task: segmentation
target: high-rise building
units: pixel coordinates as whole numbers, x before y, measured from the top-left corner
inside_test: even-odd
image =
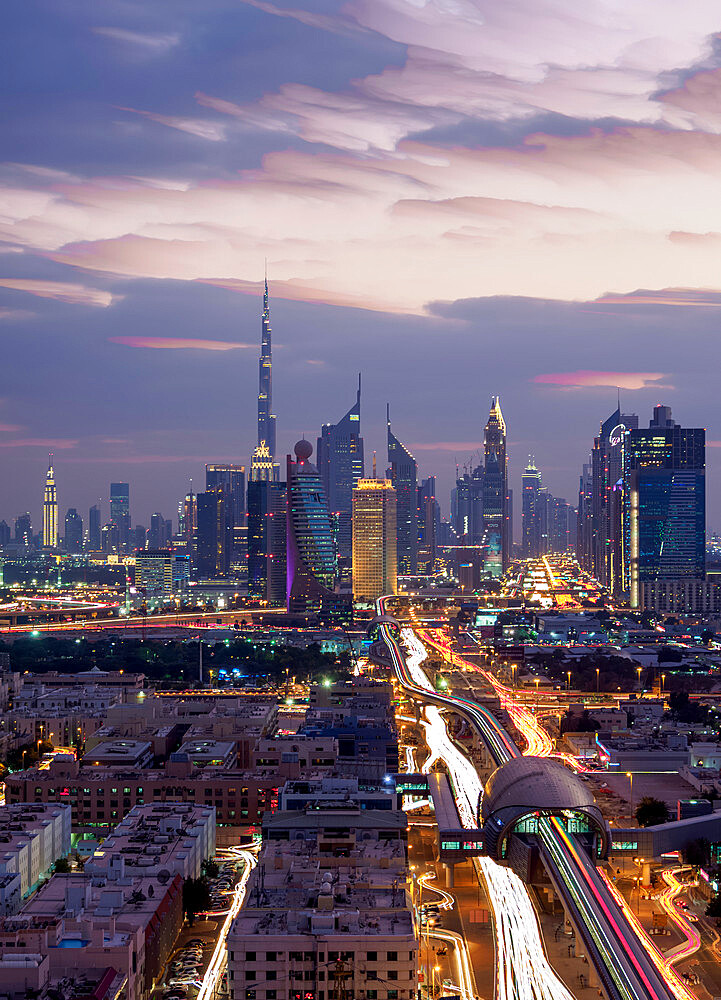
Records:
[[[130,529],[131,525],[129,498],[129,483],[110,483],[110,522],[117,527],[118,537],[118,545],[120,549],[126,549],[129,544]]]
[[[259,378],[257,436],[257,447],[251,460],[251,478],[256,479],[270,478],[278,480],[279,476],[279,468],[275,461],[276,447],[276,417],[272,412],[272,348],[267,274],[264,283],[264,291],[261,330],[261,354],[259,360]],[[270,475],[264,474],[266,464],[270,464]]]
[[[233,509],[233,550],[232,561],[235,569],[244,575],[247,567],[246,487],[246,474],[245,466],[234,464],[206,464],[206,490],[216,490],[221,487],[230,495]]]
[[[705,430],[683,428],[671,420],[669,407],[656,407],[649,429],[631,429],[624,434],[624,463],[625,499],[628,513],[629,539],[627,559],[631,607],[638,607],[641,584],[664,580],[704,580],[705,573]]]
[[[57,491],[51,454],[49,461],[44,492],[43,513],[43,534],[42,539],[44,548],[56,549],[59,543]]]
[[[493,576],[501,576],[508,563],[509,557],[508,508],[508,479],[506,445],[506,426],[501,410],[499,397],[493,397],[488,420],[484,430],[483,522],[484,527],[482,544],[484,549],[484,572]]]
[[[323,605],[333,599],[336,571],[336,561],[330,514],[319,473],[309,460],[314,450],[309,441],[301,440],[295,444],[295,462],[287,455],[287,605],[289,611],[307,612],[320,610]]]
[[[33,544],[33,537],[31,517],[30,513],[27,512],[18,516],[15,521],[14,528],[14,535],[16,544],[25,548],[30,548]]]
[[[197,494],[197,522],[195,562],[197,575],[203,579],[228,578],[231,574],[231,568],[233,548],[233,506],[231,493],[221,487],[217,489]]]
[[[360,431],[361,378],[359,374],[356,402],[337,424],[324,424],[317,442],[317,465],[328,501],[330,511],[337,517],[337,530],[338,552],[341,558],[346,559],[350,557],[352,549],[352,504],[353,490],[364,475],[364,461],[363,440]]]
[[[0,521],[0,549],[5,548],[11,542],[11,531],[10,527],[4,519]]]
[[[541,474],[535,464],[533,456],[529,456],[528,464],[522,475],[522,558],[538,558],[540,551],[540,525],[539,494],[542,484]]]
[[[88,515],[88,533],[87,544],[90,551],[101,551],[101,511],[99,505],[94,505],[90,507]]]
[[[436,477],[432,476],[423,480],[417,490],[417,514],[418,534],[417,567],[418,572],[424,574],[432,574],[435,568],[437,545],[437,536],[440,523],[440,509],[435,497],[436,491]]]
[[[389,477],[396,492],[398,572],[403,575],[414,575],[417,571],[418,521],[417,502],[417,465],[413,456],[392,432],[390,418],[390,408],[388,404],[387,409],[387,442],[390,471]]]
[[[623,473],[625,432],[638,427],[638,417],[634,414],[621,414],[620,406],[602,423],[591,452],[591,494],[590,498],[591,522],[590,557],[588,568],[599,581],[617,595],[629,589],[624,569],[625,559],[624,553],[628,536],[624,529]]]
[[[354,490],[352,498],[353,508],[352,522],[353,542],[353,596],[356,601],[373,601],[386,594],[395,594],[397,589],[396,492],[389,479],[361,479]]]
[[[146,601],[150,603],[172,596],[173,590],[173,576],[175,557],[171,549],[157,549],[149,548],[135,554],[135,587],[143,596]]]
[[[592,572],[593,560],[592,484],[592,468],[589,456],[589,462],[584,464],[579,479],[579,486],[576,537],[576,554],[582,568],[588,572]]]
[[[75,508],[69,508],[65,516],[64,523],[64,547],[67,552],[74,553],[78,553],[82,551],[83,533],[83,524],[82,519]]]
[[[157,512],[151,515],[150,524],[147,534],[147,548],[153,550],[158,550],[165,549],[169,544],[172,537],[172,527],[171,522],[167,521],[161,513]]]
[[[251,480],[248,486],[248,588],[250,594],[261,598],[273,604],[285,604],[287,599],[286,567],[287,563],[287,488],[285,482],[274,482],[266,480]]]

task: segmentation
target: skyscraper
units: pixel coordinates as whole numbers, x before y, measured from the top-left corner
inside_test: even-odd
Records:
[[[43,548],[57,549],[59,543],[58,520],[58,508],[57,493],[51,454],[50,454],[44,492],[43,513]]]
[[[227,578],[231,575],[231,564],[233,548],[233,520],[232,497],[223,487],[197,494],[197,539],[195,556],[197,576],[204,579]]]
[[[535,464],[533,456],[529,456],[528,464],[522,475],[522,555],[525,559],[538,557],[540,553],[540,527],[539,494],[542,485],[541,474]]]
[[[273,604],[285,604],[287,599],[286,586],[287,542],[287,483],[256,479],[248,484],[248,588],[251,595],[264,599]]]
[[[417,573],[418,520],[417,515],[417,465],[413,456],[392,432],[390,418],[390,409],[388,404],[387,409],[387,435],[388,461],[390,465],[390,478],[397,496],[397,538],[398,570],[399,574],[410,575]]]
[[[110,483],[110,523],[117,527],[118,547],[122,550],[128,548],[131,522],[129,500],[129,483]]]
[[[245,574],[247,563],[246,489],[245,466],[234,464],[206,464],[206,490],[215,490],[222,487],[231,497],[233,518],[233,550],[232,561],[237,570]]]
[[[336,562],[329,510],[318,471],[309,461],[313,448],[309,441],[301,440],[295,444],[295,462],[287,455],[287,610],[301,612],[316,611],[333,598],[336,572]]]
[[[499,397],[492,397],[489,418],[484,430],[483,522],[484,532],[482,544],[484,548],[483,562],[484,571],[493,576],[500,576],[508,564],[509,554],[508,511],[508,480],[506,446],[506,426],[501,410]]]
[[[98,505],[94,505],[89,508],[88,525],[88,546],[91,551],[101,551],[102,542],[101,531],[101,511]]]
[[[418,573],[433,574],[436,558],[437,534],[440,523],[440,509],[436,499],[436,477],[432,476],[422,480],[417,490],[417,513],[418,535],[417,564]]]
[[[656,407],[649,429],[633,429],[625,433],[624,473],[629,529],[628,564],[631,607],[639,607],[641,585],[662,580],[703,580],[705,575],[705,429],[684,429],[671,420],[669,407]]]
[[[64,523],[64,547],[67,552],[72,553],[78,553],[82,551],[83,531],[83,526],[82,519],[75,508],[69,508],[65,516]]]
[[[268,283],[266,274],[264,288],[261,334],[261,354],[259,360],[258,423],[257,430],[257,446],[256,451],[267,452],[273,472],[271,478],[278,479],[277,467],[275,463],[276,443],[276,418],[272,411],[272,351]],[[251,460],[251,473],[255,463]],[[267,478],[261,476],[251,478]]]
[[[395,594],[397,590],[396,494],[390,479],[361,479],[352,494],[353,576],[353,598],[358,601],[373,601],[386,594]]]
[[[352,549],[352,504],[353,490],[364,475],[364,459],[363,440],[360,431],[361,379],[359,374],[356,402],[338,423],[323,425],[320,436],[317,440],[317,465],[328,501],[330,511],[337,519],[338,554],[345,560],[350,557]]]
[[[30,548],[33,544],[33,535],[31,517],[30,513],[27,512],[18,516],[15,521],[14,528],[15,543],[25,548]]]

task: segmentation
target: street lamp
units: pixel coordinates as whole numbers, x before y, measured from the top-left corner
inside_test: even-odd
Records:
[[[663,694],[666,674],[662,672],[661,677],[661,694]]]
[[[640,666],[638,668],[637,666],[637,671],[639,690],[641,687],[641,677],[642,667]]]
[[[630,781],[630,800],[631,812],[633,815],[633,773],[629,771],[625,773],[627,778],[628,777]]]
[[[567,670],[567,689],[570,690],[571,686],[571,670]]]
[[[596,668],[597,693],[598,695],[600,689],[599,685],[600,683],[600,668]]]

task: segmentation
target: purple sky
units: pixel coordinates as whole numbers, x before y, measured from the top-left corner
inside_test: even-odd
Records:
[[[443,509],[456,470],[478,449],[491,395],[499,392],[509,431],[512,486],[532,451],[550,489],[574,502],[581,464],[621,385],[623,406],[647,421],[653,404],[664,401],[683,424],[708,427],[709,526],[721,526],[719,370],[721,305],[721,10],[716,0],[594,0],[580,6],[575,0],[426,0],[296,0],[291,7],[260,0],[6,0],[0,45],[3,70],[0,173],[0,519],[30,508],[38,524],[47,451],[54,450],[61,512],[107,497],[110,479],[130,481],[133,519],[146,524],[155,509],[171,517],[190,477],[201,487],[204,461],[247,461],[254,443],[262,263],[267,256],[272,296],[275,407],[282,455],[302,433],[314,440],[321,423],[338,419],[353,401],[357,371],[363,371],[363,427],[368,456],[375,447],[384,466],[384,403],[390,399],[395,433],[414,450],[422,475],[438,474]]]

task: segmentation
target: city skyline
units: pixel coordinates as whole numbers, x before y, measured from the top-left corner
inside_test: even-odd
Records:
[[[632,5],[620,29],[610,4],[600,3],[598,19],[574,11],[569,47],[560,43],[564,13],[539,5],[500,12],[480,1],[458,13],[458,31],[443,22],[438,4],[396,9],[392,0],[366,12],[361,3],[323,12],[216,0],[202,8],[182,0],[169,26],[157,5],[108,4],[101,17],[85,3],[62,8],[35,0],[12,8],[3,38],[10,96],[0,188],[5,204],[0,300],[5,375],[0,393],[0,510],[22,510],[35,495],[38,469],[50,449],[79,488],[68,503],[84,510],[112,478],[131,479],[139,509],[168,511],[206,461],[248,462],[254,444],[258,310],[266,256],[273,297],[275,407],[281,429],[278,455],[346,410],[352,373],[364,371],[364,435],[380,453],[386,400],[422,475],[436,474],[444,507],[456,466],[477,450],[481,400],[500,394],[509,426],[509,466],[515,491],[528,453],[534,453],[552,492],[570,500],[584,443],[620,384],[625,408],[639,412],[664,401],[686,422],[709,430],[709,523],[721,524],[721,473],[713,460],[719,443],[714,377],[719,358],[715,329],[721,303],[716,264],[719,144],[711,92],[718,78],[717,11],[700,2],[682,19],[673,6]],[[300,383],[307,390],[302,410],[293,395]]]

